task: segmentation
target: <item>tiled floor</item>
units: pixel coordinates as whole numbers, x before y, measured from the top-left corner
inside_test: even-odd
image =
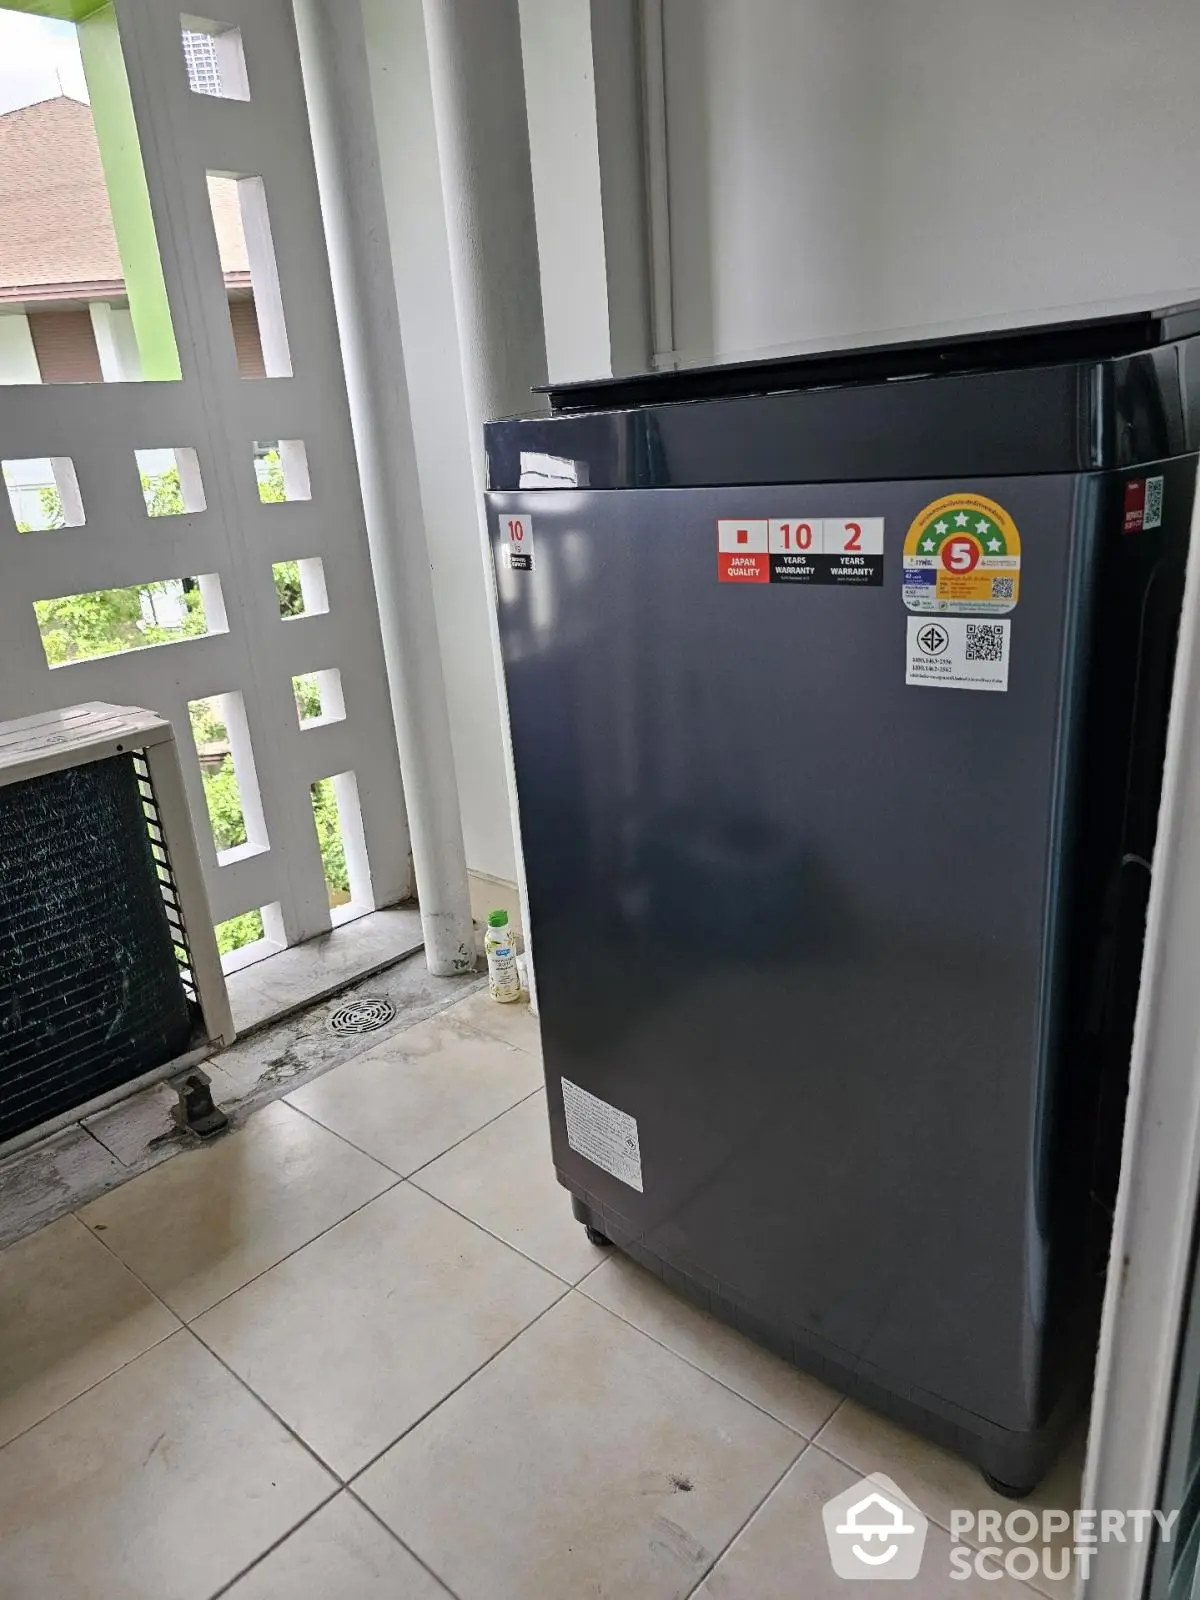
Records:
[[[581,1600],[585,1595],[630,1600],[829,1600],[846,1592],[826,1557],[820,1507],[870,1470],[890,1475],[932,1519],[921,1577],[905,1589],[916,1600],[1034,1597],[1013,1580],[951,1580],[947,1526],[951,1506],[1007,1510],[969,1466],[860,1409],[677,1299],[626,1259],[588,1244],[551,1172],[535,1019],[475,994],[274,1101],[213,1145],[172,1157],[0,1253],[0,1598],[10,1600],[368,1600]],[[1078,1459],[1069,1457],[1051,1478],[1039,1502],[1071,1508],[1078,1502]]]

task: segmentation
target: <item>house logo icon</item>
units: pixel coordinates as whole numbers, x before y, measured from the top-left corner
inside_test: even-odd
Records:
[[[833,1571],[842,1579],[909,1580],[919,1573],[929,1521],[894,1482],[881,1474],[871,1474],[827,1502],[822,1512]]]

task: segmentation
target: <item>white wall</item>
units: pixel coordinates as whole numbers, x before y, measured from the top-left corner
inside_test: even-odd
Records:
[[[521,38],[548,374],[552,381],[646,370],[650,360],[649,286],[646,253],[638,20],[635,0],[520,0]]]
[[[586,0],[520,0],[521,33],[547,359],[549,375],[597,376],[611,374],[606,263],[589,5]]]
[[[785,0],[664,0],[675,344],[686,356],[724,355],[801,341],[1159,294],[1200,284],[1200,6],[1188,0]]]
[[[745,351],[793,337],[818,336],[853,324],[872,301],[876,270],[873,221],[876,210],[876,98],[863,73],[871,57],[870,0],[664,0],[664,41],[675,348],[686,357]]]
[[[484,570],[451,282],[421,0],[363,0],[373,99],[396,280],[423,509],[432,562],[437,616],[469,870],[511,882],[516,878],[502,730],[489,627],[489,594]]]

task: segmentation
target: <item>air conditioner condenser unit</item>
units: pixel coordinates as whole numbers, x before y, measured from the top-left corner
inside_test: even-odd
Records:
[[[172,726],[148,710],[94,703],[0,723],[0,1153],[17,1148],[157,1080],[185,1074],[235,1035]]]

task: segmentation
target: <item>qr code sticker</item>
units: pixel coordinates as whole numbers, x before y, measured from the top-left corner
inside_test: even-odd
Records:
[[[1152,530],[1160,527],[1162,522],[1163,494],[1164,480],[1161,475],[1147,478],[1144,508],[1143,530]]]
[[[1005,630],[1003,625],[967,622],[965,630],[964,660],[968,662],[984,662],[1001,663],[1004,657]]]
[[[1010,577],[997,577],[992,580],[992,598],[996,600],[1012,600],[1014,596],[1014,579]]]

